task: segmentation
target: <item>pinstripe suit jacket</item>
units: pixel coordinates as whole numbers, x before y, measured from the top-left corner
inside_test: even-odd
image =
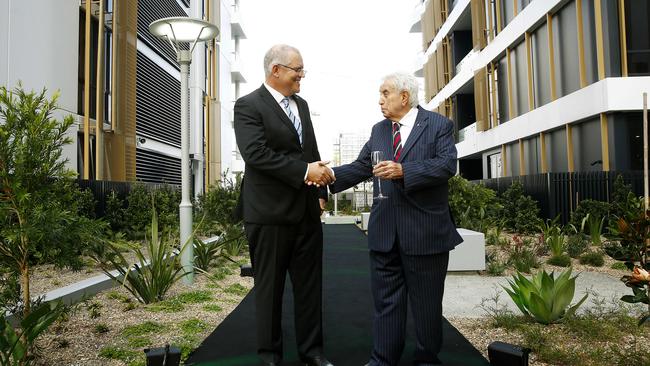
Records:
[[[418,106],[418,112],[414,126],[403,148],[399,161],[402,165],[403,179],[395,180],[382,180],[381,185],[383,194],[389,197],[381,201],[375,201],[369,218],[368,239],[370,250],[389,252],[397,236],[401,248],[407,255],[420,255],[440,253],[450,250],[463,241],[457,232],[450,213],[448,201],[448,179],[455,174],[457,153],[453,135],[453,123],[441,115],[424,109]],[[370,139],[364,146],[356,161],[349,164],[334,168],[336,180],[330,187],[331,192],[340,192],[372,176],[371,151],[382,150],[385,156],[393,156],[392,145],[392,128],[390,120],[386,119],[373,126]],[[374,196],[378,194],[377,178],[374,178]]]

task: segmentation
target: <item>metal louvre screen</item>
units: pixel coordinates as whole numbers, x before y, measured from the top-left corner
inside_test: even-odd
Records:
[[[180,147],[181,140],[180,123],[180,82],[171,76],[164,70],[139,52],[137,58],[137,96],[136,113],[137,133],[154,138],[163,142]]]
[[[136,149],[136,176],[138,181],[153,183],[163,183],[177,185],[181,185],[181,164],[180,159],[168,156],[163,154],[141,149]]]
[[[137,27],[139,39],[145,41],[150,47],[158,52],[161,56],[169,61],[174,67],[179,68],[176,58],[176,54],[169,43],[162,40],[156,37],[149,32],[149,25],[154,21],[159,19],[168,17],[187,16],[187,14],[176,0],[138,0],[138,22]]]

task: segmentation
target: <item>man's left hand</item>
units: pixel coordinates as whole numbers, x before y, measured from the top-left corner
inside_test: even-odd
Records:
[[[398,179],[402,179],[403,177],[402,165],[396,162],[386,160],[388,161],[383,161],[379,163],[375,166],[373,170],[373,174],[379,178],[384,179],[389,179],[393,180]]]

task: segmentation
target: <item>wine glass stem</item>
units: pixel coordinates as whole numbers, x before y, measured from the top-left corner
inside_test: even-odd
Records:
[[[382,179],[378,178],[378,188],[379,192],[378,196],[381,197],[383,196],[381,186],[381,180]]]

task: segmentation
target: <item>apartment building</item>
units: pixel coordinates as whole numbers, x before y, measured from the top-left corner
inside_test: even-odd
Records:
[[[412,32],[422,32],[422,68],[415,71],[425,77],[425,107],[447,116],[455,122],[459,173],[470,180],[554,172],[611,171],[641,170],[643,162],[643,94],[650,91],[650,2],[638,0],[427,0],[417,3],[419,18],[414,20]]]
[[[240,40],[245,38],[237,0],[61,0],[53,1],[31,0],[6,0],[0,6],[0,83],[12,89],[20,81],[25,89],[59,91],[60,115],[74,115],[76,122],[70,132],[73,143],[64,153],[70,165],[83,179],[181,183],[180,69],[175,52],[169,44],[151,34],[148,29],[150,22],[164,17],[189,16],[206,20],[218,26],[220,34],[217,40],[199,45],[195,48],[190,73],[190,152],[194,191],[197,195],[210,183],[215,182],[223,172],[237,170],[232,123],[232,108],[241,83],[245,81],[244,73],[238,65]]]

